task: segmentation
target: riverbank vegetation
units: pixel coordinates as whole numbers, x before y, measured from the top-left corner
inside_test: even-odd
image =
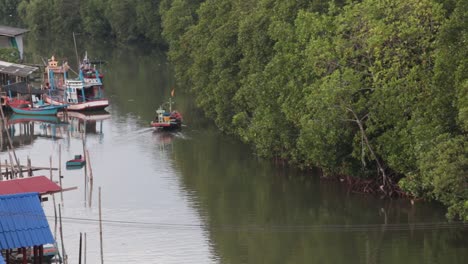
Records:
[[[162,0],[158,1],[62,0],[2,0],[17,3],[17,15],[26,26],[36,32],[81,32],[97,37],[113,38],[120,42],[147,41],[161,47],[167,46],[170,59],[174,64],[181,87],[190,87],[198,104],[221,130],[238,136],[253,146],[260,156],[284,160],[304,168],[321,167],[325,177],[338,176],[348,180],[361,191],[380,193],[387,196],[409,195],[418,198],[437,200],[448,207],[448,217],[468,220],[468,159],[467,155],[468,107],[468,8],[464,0],[431,0],[291,1],[269,0],[250,1],[234,0]]]

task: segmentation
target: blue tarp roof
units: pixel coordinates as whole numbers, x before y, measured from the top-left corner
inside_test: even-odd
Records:
[[[0,255],[0,264],[5,264],[4,260],[1,254]]]
[[[0,249],[9,249],[42,245],[55,242],[54,241],[51,231],[39,199],[39,193],[20,193],[22,194],[4,195],[0,195]]]

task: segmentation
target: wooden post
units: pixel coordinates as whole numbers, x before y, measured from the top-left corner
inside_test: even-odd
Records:
[[[92,199],[93,181],[93,176],[91,164],[91,160],[88,149],[87,151],[86,149],[86,163],[88,167],[90,172],[89,179],[90,184],[89,193],[89,207],[93,206],[92,205]]]
[[[37,262],[37,246],[33,246],[33,263],[36,264]]]
[[[21,165],[19,161],[20,160],[17,161],[18,167],[19,177],[22,178],[24,178],[23,171],[21,167]]]
[[[29,156],[27,158],[28,176],[30,177],[33,176],[33,172],[31,166],[31,160]]]
[[[52,194],[53,201],[54,205],[54,238],[56,241],[57,237],[57,228],[58,224],[57,209],[56,205],[55,194]]]
[[[60,174],[59,176],[59,184],[61,189],[62,189],[62,178]],[[60,195],[61,196],[61,200],[62,206],[64,202],[63,201],[63,193],[61,190]],[[50,167],[52,171],[52,156],[50,156]],[[60,173],[60,168],[59,171]]]
[[[84,264],[86,264],[87,252],[87,235],[85,231],[84,233]]]
[[[5,174],[5,179],[8,180],[9,170],[7,160],[5,160],[5,169],[6,167]]]
[[[67,257],[65,253],[65,249],[64,245],[63,234],[61,211],[61,206],[59,203],[59,216],[60,226],[59,230],[60,230],[61,243],[62,249],[62,253],[63,259],[65,264],[67,263]]]
[[[10,152],[10,148],[8,146],[7,149],[9,156],[10,161],[11,175],[11,179],[14,179],[15,177],[14,173],[15,173],[13,162],[12,157]]]
[[[61,167],[61,145],[59,142],[59,168],[58,166],[59,174],[59,178],[63,177],[62,176]]]
[[[78,264],[81,264],[82,250],[82,233],[80,232],[79,247],[79,259]]]
[[[100,235],[100,244],[101,260],[101,264],[105,263],[104,262],[103,255],[103,244],[102,227],[102,218],[101,201],[101,187],[99,187],[99,217]]]
[[[22,258],[23,264],[27,264],[27,251],[25,247],[22,247],[21,250],[22,250],[23,260]]]
[[[83,154],[86,164],[85,162],[84,171],[84,204],[86,208],[87,202],[87,182],[88,180],[87,169],[90,165],[89,164],[89,155],[86,150],[86,152],[85,153],[86,148],[85,147],[84,138],[84,134],[82,134],[83,150]]]
[[[38,246],[38,250],[39,256],[38,263],[41,264],[42,264],[43,254],[43,245],[39,245],[41,246]]]

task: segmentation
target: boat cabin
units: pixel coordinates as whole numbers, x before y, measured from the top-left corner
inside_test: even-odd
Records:
[[[61,66],[53,55],[48,61],[47,68],[46,66],[43,78],[43,84],[46,89],[64,89],[65,87],[65,82],[67,79],[67,74],[70,68],[67,61],[64,61]]]

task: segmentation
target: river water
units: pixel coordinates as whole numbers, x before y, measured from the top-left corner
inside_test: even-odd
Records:
[[[80,47],[88,49],[88,56],[108,61],[102,69],[105,75],[106,95],[111,101],[106,113],[84,116],[69,116],[63,124],[34,122],[29,133],[24,129],[29,125],[17,124],[9,127],[16,145],[16,153],[23,164],[29,156],[34,166],[48,166],[52,157],[52,167],[61,167],[63,188],[78,187],[54,197],[62,218],[63,240],[54,219],[54,203],[52,197],[43,204],[51,228],[62,251],[62,241],[70,263],[78,263],[80,232],[84,241],[82,263],[100,263],[99,190],[101,190],[103,258],[105,263],[215,263],[226,264],[249,263],[349,263],[465,263],[468,258],[467,230],[459,223],[446,221],[443,207],[433,203],[417,202],[413,205],[407,200],[388,200],[350,193],[340,183],[317,180],[317,174],[278,166],[254,156],[250,148],[234,138],[222,134],[195,108],[192,97],[175,85],[173,74],[162,53],[135,48],[105,48],[105,42],[95,46],[81,42]],[[175,87],[175,108],[182,112],[186,126],[179,133],[156,133],[148,126],[157,107],[168,99]],[[73,67],[74,50],[71,45],[59,48],[48,46],[34,47],[30,40],[28,57],[37,60],[39,52],[44,56],[68,57]],[[65,170],[65,161],[77,154],[83,154],[83,144],[89,153],[91,170]],[[49,171],[39,171],[34,174],[49,176]],[[54,179],[58,181],[58,171],[53,171]]]

